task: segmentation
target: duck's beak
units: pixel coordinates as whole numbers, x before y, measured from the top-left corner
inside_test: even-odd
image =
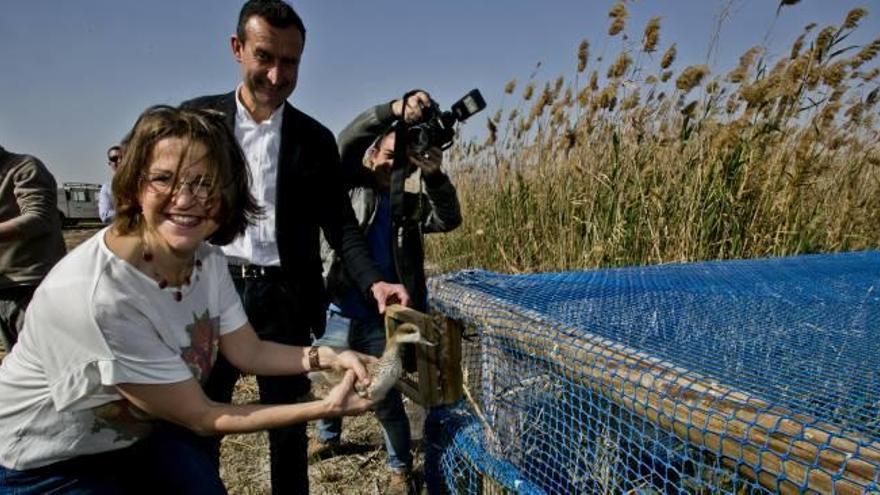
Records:
[[[418,339],[417,342],[418,343],[429,346],[435,346],[436,344],[426,339],[420,334]]]

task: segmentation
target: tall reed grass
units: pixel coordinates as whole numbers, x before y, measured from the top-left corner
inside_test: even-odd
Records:
[[[880,49],[880,38],[863,46],[849,46],[847,39],[867,12],[859,7],[846,14],[838,26],[808,25],[783,57],[770,61],[761,45],[746,51],[734,69],[722,73],[704,65],[684,65],[676,61],[676,44],[662,46],[661,20],[653,17],[638,37],[629,33],[627,5],[619,1],[610,10],[609,36],[620,38],[621,51],[604,67],[601,58],[590,59],[590,43],[585,39],[577,48],[572,75],[545,82],[532,79],[518,93],[515,79],[504,87],[506,98],[517,102],[489,117],[487,140],[456,145],[447,161],[462,204],[465,223],[452,234],[429,236],[428,256],[442,271],[474,266],[511,273],[708,259],[742,258],[880,247],[880,143],[877,121],[880,72],[875,59]]]

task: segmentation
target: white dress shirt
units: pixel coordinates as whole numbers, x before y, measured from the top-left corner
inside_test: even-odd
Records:
[[[255,224],[247,227],[244,233],[222,248],[228,259],[230,264],[253,264],[265,266],[280,266],[275,227],[276,223],[276,202],[277,196],[276,185],[281,139],[281,130],[284,105],[279,106],[267,119],[259,123],[254,120],[249,112],[240,101],[241,85],[236,89],[236,109],[234,134],[246,157],[251,177],[251,185],[250,190],[259,205],[264,208],[264,214]]]

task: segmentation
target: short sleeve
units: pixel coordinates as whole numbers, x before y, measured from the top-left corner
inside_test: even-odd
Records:
[[[95,321],[103,334],[112,358],[101,365],[101,384],[106,385],[115,385],[121,383],[155,384],[174,383],[192,378],[192,373],[175,348],[163,340],[156,326],[155,320],[144,314],[141,304],[132,304],[132,299],[123,299],[112,304],[100,302],[96,305]]]

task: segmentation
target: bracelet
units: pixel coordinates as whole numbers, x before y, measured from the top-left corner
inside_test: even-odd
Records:
[[[320,361],[319,352],[319,347],[317,346],[310,347],[308,352],[309,364],[309,370],[314,371],[322,369]]]

